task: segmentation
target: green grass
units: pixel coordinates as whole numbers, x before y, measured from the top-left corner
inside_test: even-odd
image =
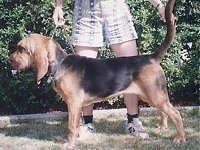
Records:
[[[182,110],[181,112],[183,119],[186,132],[187,142],[183,144],[173,144],[172,142],[176,132],[174,126],[170,120],[168,129],[162,131],[157,128],[156,127],[159,122],[159,118],[160,118],[158,114],[151,115],[147,114],[141,114],[141,119],[143,123],[149,132],[152,138],[149,140],[140,140],[124,133],[125,117],[124,115],[117,115],[113,114],[101,119],[95,118],[95,124],[98,131],[87,138],[81,138],[77,139],[77,143],[75,149],[80,150],[134,150],[195,150],[199,150],[200,142],[200,113],[198,109],[194,109],[190,110]],[[66,118],[60,121],[28,122],[14,123],[9,125],[5,125],[0,127],[0,150],[59,150],[63,142],[65,142],[67,135],[66,122]]]

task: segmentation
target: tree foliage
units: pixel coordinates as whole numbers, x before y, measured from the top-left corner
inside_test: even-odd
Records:
[[[31,33],[39,33],[45,35],[50,36],[55,27],[52,22],[52,15],[54,8],[54,0],[0,0],[0,65],[0,108],[0,114],[12,114],[35,113],[44,109],[44,112],[56,109],[63,106],[59,97],[47,83],[45,78],[41,85],[38,86],[34,84],[32,71],[29,70],[22,74],[18,74],[12,77],[7,60],[10,53],[15,49],[16,45],[22,38]],[[200,4],[198,0],[177,0],[174,13],[177,18],[177,33],[173,44],[169,49],[164,60],[162,61],[162,65],[166,74],[170,97],[172,101],[179,100],[189,101],[198,103],[199,81],[200,80],[199,73],[200,25]],[[146,1],[142,0],[133,1],[129,0],[128,2],[133,19],[139,38],[137,42],[139,50],[141,54],[150,53],[154,52],[156,47],[161,43],[166,31],[166,26],[162,21],[156,9]],[[68,34],[70,35],[72,22],[74,0],[65,0],[64,10]],[[67,39],[65,33],[62,28],[58,28],[54,37],[68,53],[71,52],[69,45],[69,39]],[[107,47],[103,47],[99,52],[98,57],[114,57],[114,54]]]

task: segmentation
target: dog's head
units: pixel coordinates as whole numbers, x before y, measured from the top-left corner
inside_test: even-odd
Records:
[[[48,46],[50,39],[44,36],[37,34],[33,34],[31,35],[30,35],[21,40],[17,45],[17,49],[10,55],[9,60],[10,64],[12,68],[18,71],[27,69],[28,68],[33,68],[35,71],[35,79],[38,85],[40,82],[40,81],[44,76],[47,73],[49,64],[48,57]]]

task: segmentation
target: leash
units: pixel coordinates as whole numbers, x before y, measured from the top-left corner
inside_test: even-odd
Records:
[[[66,38],[66,42],[67,40],[69,44],[72,51],[72,53],[76,54],[75,53],[75,51],[72,44],[70,39],[71,39],[69,35],[68,34],[67,30],[66,29],[66,25],[63,26],[63,27],[65,34]],[[52,32],[51,35],[51,40],[52,40],[56,32],[56,30],[58,26],[55,26],[55,27]]]
[[[66,25],[63,26],[63,27],[66,37],[66,42],[67,40],[69,44],[72,51],[72,53],[76,54],[75,53],[75,51],[71,42],[70,37],[67,32],[66,27]],[[55,84],[54,78],[51,72],[49,76],[48,75],[47,83],[50,83],[48,84],[52,83],[54,86]],[[51,40],[53,40],[53,38],[56,32],[58,26],[55,26],[55,27],[50,34],[51,36]]]
[[[58,26],[55,26],[55,27],[51,33],[51,40],[52,40],[55,34],[56,30]]]
[[[69,37],[68,33],[66,29],[66,25],[63,26],[63,27],[66,37],[66,39],[68,39],[69,44],[72,51],[72,53],[76,54],[75,53],[75,51],[72,44],[70,36]]]

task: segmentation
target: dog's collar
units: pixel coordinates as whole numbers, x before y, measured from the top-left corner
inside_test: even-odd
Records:
[[[53,67],[54,69],[54,65],[55,61],[49,61],[49,70],[48,68],[49,72],[47,82],[48,84],[52,83],[50,84],[55,84],[54,75],[53,71],[54,71]]]
[[[55,85],[55,81],[52,73],[51,72],[48,76],[47,83],[50,84],[50,83],[54,85]]]
[[[64,30],[65,33],[64,34],[66,37],[66,41],[68,42],[72,52],[73,53],[75,54],[75,51],[72,43],[71,40],[70,36],[68,35],[67,26],[65,25],[63,26],[62,26]],[[58,26],[55,26],[51,33],[51,40],[53,40],[53,38],[56,32],[56,30]]]
[[[49,72],[47,82],[47,83],[51,84],[50,83],[54,85],[55,85],[55,80],[54,76],[56,73],[57,67],[60,66],[64,59],[63,57],[59,62],[57,62],[54,60],[49,61],[49,66],[48,70]]]

